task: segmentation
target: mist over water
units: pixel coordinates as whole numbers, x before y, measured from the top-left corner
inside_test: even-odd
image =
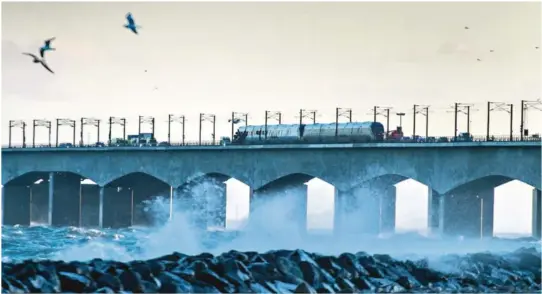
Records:
[[[354,252],[364,251],[371,253],[389,254],[397,259],[409,259],[428,258],[435,267],[443,267],[439,261],[445,254],[464,254],[483,251],[500,252],[509,252],[524,246],[535,246],[539,248],[541,243],[527,238],[511,240],[501,239],[472,240],[457,238],[443,238],[439,236],[426,236],[419,233],[394,233],[372,236],[355,233],[344,234],[339,237],[330,234],[300,234],[298,228],[289,220],[296,208],[291,198],[297,196],[287,191],[275,197],[270,197],[255,209],[248,222],[238,231],[211,230],[203,231],[197,229],[193,222],[199,213],[209,213],[204,210],[196,210],[175,198],[172,206],[168,197],[159,197],[147,203],[146,212],[152,215],[154,219],[165,224],[148,227],[134,227],[122,229],[88,229],[71,227],[53,228],[37,225],[26,228],[16,226],[12,227],[3,226],[2,237],[3,262],[28,259],[52,259],[68,261],[77,260],[83,261],[98,258],[122,261],[154,258],[177,251],[188,254],[197,254],[203,252],[218,254],[232,250],[262,252],[281,249],[303,249],[310,252],[336,255],[346,252]],[[197,191],[201,199],[208,199],[210,190],[204,188]],[[174,213],[169,217],[170,210]],[[352,221],[351,226],[357,225]]]

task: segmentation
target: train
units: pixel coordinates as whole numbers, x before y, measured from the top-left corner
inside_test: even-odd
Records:
[[[371,121],[369,122],[327,123],[303,124],[290,124],[268,125],[256,125],[240,126],[237,130],[232,139],[230,144],[235,145],[268,144],[283,144],[299,142],[308,143],[342,143],[365,142],[378,142],[384,140],[386,132],[382,123]]]

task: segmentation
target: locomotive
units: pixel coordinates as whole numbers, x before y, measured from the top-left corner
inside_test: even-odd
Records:
[[[300,142],[307,143],[342,143],[365,142],[376,142],[384,140],[385,132],[384,127],[381,123],[370,121],[371,122],[333,123],[301,124],[291,124],[269,125],[252,125],[239,127],[237,131],[232,139],[231,144],[235,145],[266,144],[283,144]]]

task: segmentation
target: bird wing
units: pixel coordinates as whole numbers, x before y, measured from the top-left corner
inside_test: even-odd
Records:
[[[51,41],[53,41],[57,38],[56,37],[52,37],[52,38],[45,40],[45,44],[48,48],[50,45]]]
[[[54,73],[47,65],[47,64],[42,61],[41,63],[43,66],[45,68],[50,72],[54,74]]]
[[[39,58],[35,55],[30,53],[27,53],[25,52],[21,54],[26,55],[27,55],[32,57],[36,59],[37,59]]]
[[[131,27],[130,30],[136,34],[138,34],[137,29],[135,27]]]
[[[40,55],[43,59],[44,58],[44,54],[45,50],[44,48],[40,48]]]
[[[130,26],[134,26],[135,24],[135,22],[133,18],[131,13],[128,13],[126,16],[126,18],[128,22],[128,23]]]

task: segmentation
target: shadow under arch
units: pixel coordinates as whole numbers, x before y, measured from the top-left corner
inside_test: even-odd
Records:
[[[317,176],[312,174],[299,172],[300,173],[290,173],[282,175],[257,187],[253,187],[253,191],[259,191],[266,190],[274,186],[288,186],[295,185],[304,184],[313,179],[317,178],[335,187],[335,184],[324,177]]]
[[[263,191],[268,190],[272,188],[272,187],[276,187],[278,186],[283,187],[295,185],[304,184],[314,178],[317,178],[314,176],[303,173],[293,173],[278,178],[267,183],[260,187],[254,190]]]
[[[110,181],[103,186],[106,187],[129,187],[140,186],[144,185],[150,181],[154,184],[163,186],[164,187],[170,187],[169,183],[161,179],[147,173],[143,172],[133,172],[126,174],[119,177]]]
[[[11,179],[3,185],[4,187],[17,186],[29,186],[35,183],[40,180],[46,181],[49,177],[49,172],[28,172],[26,173]]]
[[[463,183],[443,193],[445,195],[470,192],[475,193],[485,190],[492,189],[507,183],[516,179],[509,177],[501,175],[489,175],[484,177],[479,178]],[[517,180],[522,181],[518,179]]]

